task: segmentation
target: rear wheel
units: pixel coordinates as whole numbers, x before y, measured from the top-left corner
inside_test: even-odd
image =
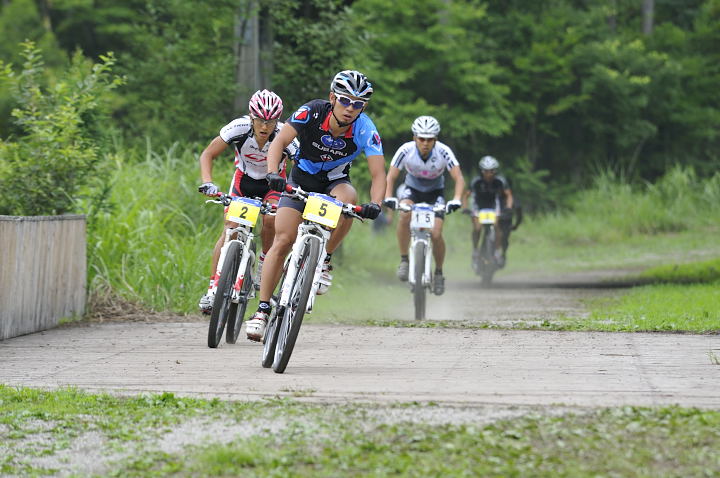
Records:
[[[243,276],[243,281],[240,287],[238,304],[233,304],[235,307],[235,313],[229,315],[227,322],[226,342],[230,344],[236,343],[240,332],[250,295],[250,290],[253,286],[252,274],[253,260],[253,256],[249,255]]]
[[[305,312],[312,286],[316,267],[318,263],[320,251],[320,243],[317,239],[306,242],[301,252],[298,270],[290,295],[290,301],[284,312],[284,316],[280,328],[273,366],[273,370],[277,373],[283,373],[288,363],[294,347]]]
[[[208,334],[208,346],[215,349],[219,344],[222,337],[225,325],[229,317],[236,314],[237,304],[232,303],[233,286],[236,278],[240,260],[242,253],[242,245],[238,242],[231,242],[228,247],[222,267],[211,315],[210,320]]]
[[[426,246],[423,242],[417,242],[414,247],[414,270],[410,272],[412,273],[415,281],[413,295],[414,295],[415,317],[416,320],[424,320],[426,311],[426,288],[424,283],[423,285],[423,278],[425,266]]]

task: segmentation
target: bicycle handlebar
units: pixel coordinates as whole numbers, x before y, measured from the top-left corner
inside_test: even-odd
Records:
[[[306,202],[310,194],[299,187],[294,187],[287,183],[284,191],[288,197],[299,199]],[[362,210],[362,206],[349,203],[342,203],[342,213],[344,214],[362,220],[366,219],[359,214]]]
[[[205,203],[210,203],[221,204],[225,206],[229,206],[232,201],[232,196],[229,195],[222,192],[220,192],[215,195],[218,199],[217,200],[213,199],[206,200]],[[259,198],[253,198],[261,201],[260,213],[264,214],[275,215],[277,208],[277,204],[263,201]]]
[[[413,209],[413,205],[404,203],[400,203],[399,205],[398,203],[397,209],[401,211],[408,212],[412,210]],[[446,208],[444,204],[439,204],[432,207],[432,211],[435,213],[442,212],[446,212]]]

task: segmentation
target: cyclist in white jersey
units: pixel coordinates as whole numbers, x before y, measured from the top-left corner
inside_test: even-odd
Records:
[[[448,214],[460,208],[465,183],[458,161],[450,148],[437,140],[440,129],[439,121],[430,116],[420,116],[412,123],[413,140],[402,145],[394,155],[388,172],[385,205],[393,209],[397,208],[398,202],[408,204],[423,202],[433,205],[444,204]],[[442,270],[445,253],[445,244],[442,234],[444,213],[440,212],[435,214],[435,223],[431,233],[436,269],[433,278],[433,292],[440,296],[444,291],[444,278]],[[397,235],[401,258],[397,271],[398,278],[402,281],[407,281],[409,270],[408,253],[410,241],[410,214],[406,212],[399,215]],[[444,197],[444,174],[447,169],[455,183],[453,199],[446,204]],[[404,183],[405,187],[400,197],[392,196],[395,182],[403,168],[406,172]]]
[[[199,192],[211,196],[216,196],[220,189],[212,182],[212,171],[213,161],[224,152],[229,145],[233,145],[235,152],[235,170],[229,192],[231,196],[260,197],[271,203],[278,203],[280,193],[269,188],[266,178],[267,171],[267,154],[271,143],[283,124],[278,122],[284,107],[279,96],[269,90],[258,90],[249,100],[249,114],[233,120],[221,129],[220,134],[205,148],[200,157],[200,170],[203,183],[199,188]],[[199,307],[202,312],[207,314],[211,312],[219,277],[215,273],[225,235],[224,230],[215,246],[212,257],[210,281],[207,292],[200,298]],[[258,258],[258,267],[257,276],[260,277],[265,254],[271,247],[274,236],[274,216],[263,215],[261,236],[262,250]],[[297,150],[298,142],[291,142],[285,149],[279,172],[285,176],[285,163],[288,157],[294,156]],[[225,228],[238,226],[226,220]]]

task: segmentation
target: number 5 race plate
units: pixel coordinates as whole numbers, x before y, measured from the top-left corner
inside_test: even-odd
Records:
[[[226,214],[226,220],[251,227],[255,225],[260,211],[261,201],[243,197],[235,197],[231,203]]]
[[[302,217],[305,219],[315,222],[330,228],[336,228],[342,209],[342,202],[326,195],[314,193],[310,193],[305,206]]]

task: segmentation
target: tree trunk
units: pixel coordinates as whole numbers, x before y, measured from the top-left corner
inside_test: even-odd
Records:
[[[642,7],[642,12],[643,22],[642,31],[644,35],[650,35],[653,29],[654,13],[654,8],[655,4],[654,0],[643,0]]]
[[[272,57],[272,48],[273,38],[270,17],[269,15],[261,15],[261,6],[258,0],[241,0],[236,13],[233,48],[235,59],[235,78],[237,86],[234,107],[237,112],[246,112],[248,98],[258,89],[271,89]]]

